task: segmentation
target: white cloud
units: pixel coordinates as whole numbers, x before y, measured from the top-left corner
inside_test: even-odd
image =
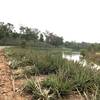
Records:
[[[49,30],[61,36],[64,36],[64,39],[67,40],[83,41],[92,42],[100,42],[99,35],[100,37],[100,1],[98,0],[0,0],[0,21],[9,22],[10,22],[16,25],[17,27],[22,24],[27,25],[32,27],[36,27],[42,30],[48,29]]]

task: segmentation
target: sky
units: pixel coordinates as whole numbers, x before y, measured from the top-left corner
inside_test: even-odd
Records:
[[[63,36],[65,42],[66,41],[70,41],[83,42],[81,41],[88,42],[99,42],[100,44],[100,0],[0,0],[0,21],[5,23],[9,22],[13,24],[18,28],[19,26],[23,25],[31,27],[40,29],[41,31],[50,30],[48,31],[53,32],[56,34],[60,36]]]

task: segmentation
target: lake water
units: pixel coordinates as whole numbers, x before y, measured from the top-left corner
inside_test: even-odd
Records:
[[[63,52],[62,55],[63,58],[69,60],[71,60],[75,62],[77,61],[78,62],[84,66],[88,65],[89,64],[90,64],[91,67],[98,69],[100,69],[100,66],[92,62],[90,63],[86,63],[88,62],[84,59],[84,60],[79,59],[83,56],[79,54],[81,53],[77,52],[78,53],[74,52],[71,54],[67,54]]]
[[[4,48],[14,47],[12,46],[0,46],[0,49],[6,49]]]
[[[76,53],[68,54],[63,53],[63,58],[66,59],[76,61],[80,62],[78,61],[80,61],[80,56],[81,58],[80,53]]]

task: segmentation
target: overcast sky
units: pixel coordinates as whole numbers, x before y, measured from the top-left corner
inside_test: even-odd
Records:
[[[0,21],[9,22],[13,24],[17,27],[21,25],[24,25],[35,28],[38,28],[43,31],[48,30],[51,32],[53,32],[58,35],[64,37],[64,40],[72,41],[77,41],[82,42],[80,41],[91,42],[100,42],[100,0],[0,0]]]

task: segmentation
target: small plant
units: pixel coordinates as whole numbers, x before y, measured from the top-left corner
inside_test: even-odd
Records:
[[[33,97],[33,100],[52,100],[50,99],[54,97],[54,96],[53,92],[51,95],[50,93],[50,89],[44,89],[42,88],[40,83],[39,82],[34,80],[35,79],[30,79],[32,80],[27,80],[27,84],[25,86],[24,90],[27,92],[32,93]]]
[[[61,79],[60,78],[56,76],[51,76],[53,77],[50,77],[46,80],[43,82],[43,86],[47,88],[50,88],[51,86],[51,90],[56,94],[58,98],[62,96],[64,96],[68,94],[72,91],[73,86],[71,82],[72,81],[67,80],[69,81]]]
[[[39,72],[38,68],[34,65],[35,66],[28,66],[24,68],[23,74],[27,76],[27,77],[35,75],[38,75],[39,73]]]
[[[19,65],[21,62],[22,61],[13,60],[9,62],[12,62],[10,63],[10,67],[13,69],[17,69]]]

